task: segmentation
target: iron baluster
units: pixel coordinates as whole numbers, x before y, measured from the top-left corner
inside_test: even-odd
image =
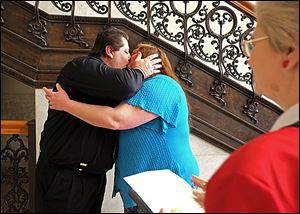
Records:
[[[39,1],[36,1],[35,4],[35,16],[32,18],[36,21],[34,23],[30,23],[28,26],[28,32],[34,34],[32,35],[38,39],[41,46],[45,47],[48,45],[47,42],[47,31],[46,27],[47,25],[45,21],[44,20],[40,20],[39,13],[39,8],[38,10],[39,5]]]

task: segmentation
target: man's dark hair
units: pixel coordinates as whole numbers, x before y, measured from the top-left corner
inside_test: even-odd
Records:
[[[123,31],[117,28],[113,27],[109,27],[109,28],[100,33],[98,33],[96,40],[92,49],[90,53],[90,55],[97,55],[98,57],[103,56],[106,54],[105,49],[108,45],[112,46],[114,50],[118,50],[124,45],[122,39],[123,36],[126,40],[129,40],[129,36]]]

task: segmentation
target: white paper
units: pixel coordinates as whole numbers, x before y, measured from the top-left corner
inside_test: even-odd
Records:
[[[132,188],[143,200],[154,213],[158,213],[162,207],[166,212],[170,212],[174,208],[186,213],[201,213],[205,210],[197,203],[193,197],[192,191],[192,187],[183,179],[171,171],[169,170],[157,170],[155,171],[148,171],[141,173],[125,177],[125,180]]]

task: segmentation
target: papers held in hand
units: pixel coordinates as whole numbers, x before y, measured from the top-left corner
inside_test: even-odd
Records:
[[[171,171],[169,170],[157,170],[155,171],[148,171],[141,173],[129,176],[124,178],[126,182],[130,185],[133,190],[130,195],[137,204],[142,208],[147,209],[143,211],[151,211],[154,213],[158,213],[162,207],[166,212],[170,212],[172,210],[177,210],[181,212],[192,213],[201,213],[205,210],[197,203],[193,197],[192,191],[192,187],[183,179]]]

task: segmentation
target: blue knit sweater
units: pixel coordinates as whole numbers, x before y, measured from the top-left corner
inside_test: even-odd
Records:
[[[164,75],[159,74],[146,80],[141,88],[136,95],[127,101],[131,105],[140,107],[145,110],[154,113],[160,117],[138,127],[120,132],[119,147],[119,153],[115,168],[115,180],[114,193],[120,191],[125,208],[136,206],[135,202],[132,200],[128,194],[130,187],[123,178],[127,176],[146,171],[152,170],[169,169],[184,179],[192,185],[190,178],[192,174],[199,175],[199,169],[195,158],[190,148],[189,139],[188,108],[185,95],[178,83],[169,77]]]

